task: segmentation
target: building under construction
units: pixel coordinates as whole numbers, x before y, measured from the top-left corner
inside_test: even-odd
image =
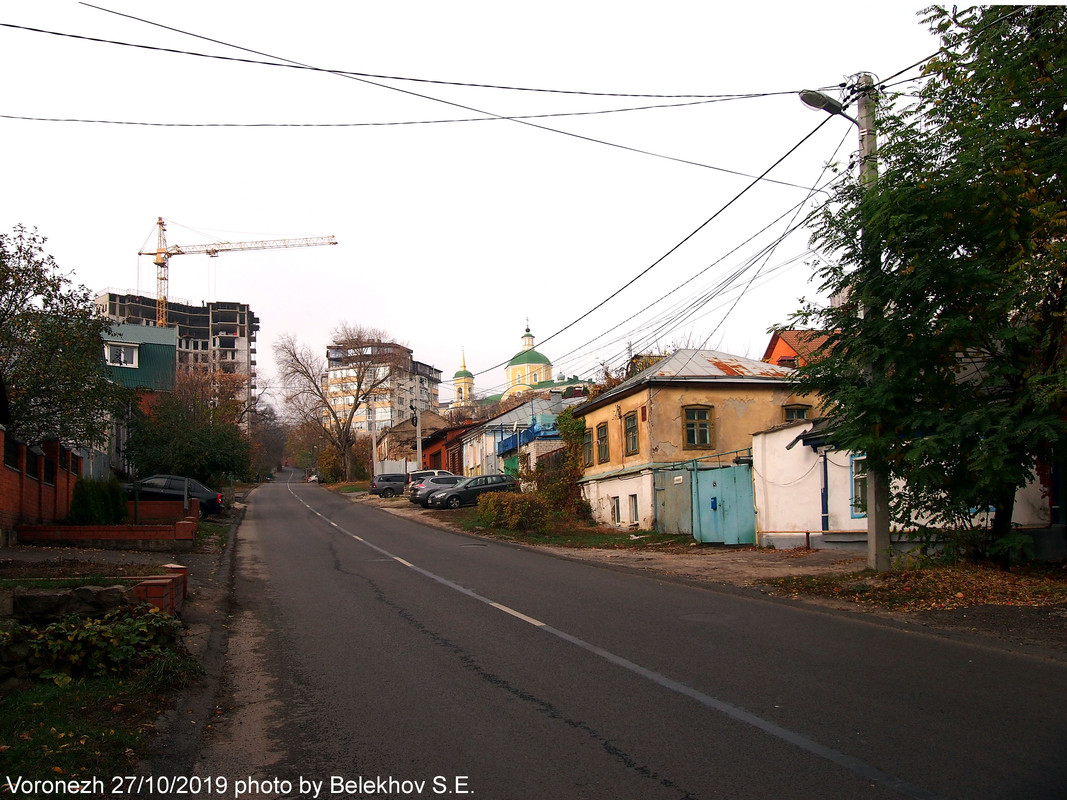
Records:
[[[254,397],[256,389],[256,334],[259,328],[259,321],[247,304],[232,302],[211,302],[195,306],[172,301],[168,302],[168,325],[177,328],[177,356],[179,365],[241,375],[248,379],[248,401]],[[140,295],[109,292],[97,296],[96,304],[102,313],[116,322],[154,326],[157,322],[157,298]]]

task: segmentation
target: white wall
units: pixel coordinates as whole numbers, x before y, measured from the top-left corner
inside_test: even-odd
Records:
[[[781,532],[801,533],[822,531],[821,493],[823,478],[822,456],[799,442],[787,451],[787,446],[801,434],[811,429],[813,422],[805,421],[799,424],[757,434],[753,438],[754,497],[757,510],[757,534]],[[867,531],[866,517],[853,518],[850,454],[846,452],[831,452],[827,454],[826,472],[828,481],[829,530],[840,532]]]
[[[823,477],[822,456],[799,442],[790,449],[785,448],[799,436],[811,429],[813,422],[804,422],[755,434],[753,438],[753,464],[754,498],[757,511],[757,540],[760,545],[793,546],[806,543],[809,532],[811,546],[830,545],[822,542],[821,491]],[[845,451],[833,451],[826,454],[829,519],[827,535],[831,538],[847,538],[848,533],[865,538],[867,527],[866,517],[852,515],[852,454]],[[1048,504],[1038,483],[1033,482],[1017,492],[1013,518],[1014,524],[1025,527],[1043,527],[1049,524]],[[975,524],[984,525],[990,521],[991,514],[977,514]]]
[[[652,471],[645,471],[620,477],[600,479],[583,484],[583,495],[592,508],[595,522],[606,525],[614,525],[612,517],[612,497],[618,497],[621,516],[619,527],[628,528],[634,526],[643,530],[651,530],[655,529],[654,484]],[[630,495],[637,495],[637,515],[635,519],[632,513],[630,505]]]

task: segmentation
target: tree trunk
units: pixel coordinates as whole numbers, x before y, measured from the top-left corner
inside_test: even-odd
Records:
[[[1007,546],[1007,539],[1012,533],[1012,521],[1015,498],[1015,489],[1014,485],[1009,488],[1005,486],[1001,496],[996,503],[991,531],[991,560],[1001,569],[1005,571],[1009,570],[1011,566],[1011,548]]]

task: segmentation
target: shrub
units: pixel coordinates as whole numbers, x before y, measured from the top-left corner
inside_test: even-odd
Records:
[[[530,531],[544,531],[548,526],[551,510],[548,503],[540,495],[512,492],[494,492],[479,496],[477,510],[479,522],[484,526],[525,532]]]
[[[0,632],[0,643],[4,649],[26,654],[33,672],[43,678],[55,680],[59,677],[122,675],[141,669],[160,659],[165,659],[183,651],[182,626],[177,619],[146,605],[115,609],[100,618],[69,617],[41,628],[24,624],[15,624]]]
[[[69,519],[73,524],[94,525],[108,525],[119,524],[125,521],[127,517],[126,499],[123,486],[113,477],[107,480],[80,479],[76,482],[73,489]]]

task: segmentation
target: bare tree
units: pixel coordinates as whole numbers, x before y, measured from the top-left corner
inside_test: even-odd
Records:
[[[386,333],[379,329],[343,323],[332,332],[333,339],[324,357],[289,335],[283,335],[273,347],[289,410],[301,421],[317,425],[325,440],[336,450],[343,469],[343,480],[350,480],[352,473],[352,447],[357,437],[353,422],[362,407],[370,420],[374,415],[373,402],[376,395],[384,394],[389,388],[398,368],[410,366],[411,350],[390,341]]]

